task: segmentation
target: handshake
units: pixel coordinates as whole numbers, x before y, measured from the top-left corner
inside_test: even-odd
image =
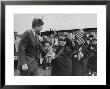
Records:
[[[27,71],[28,69],[28,68],[27,64],[23,64],[25,65],[22,65],[22,69],[23,71]]]

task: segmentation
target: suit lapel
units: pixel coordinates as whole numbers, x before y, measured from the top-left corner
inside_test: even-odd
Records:
[[[35,39],[37,43],[38,45],[39,43],[39,38],[37,34],[35,35]]]
[[[31,29],[30,34],[31,32],[31,37],[32,45],[35,46],[38,44],[39,40],[38,41],[38,36],[34,35],[34,34]]]

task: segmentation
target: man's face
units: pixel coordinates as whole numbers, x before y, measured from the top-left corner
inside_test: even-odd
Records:
[[[42,30],[42,26],[38,26],[40,27],[36,26],[35,31],[37,33],[38,33]]]
[[[15,32],[15,36],[19,35],[17,34],[19,33]]]

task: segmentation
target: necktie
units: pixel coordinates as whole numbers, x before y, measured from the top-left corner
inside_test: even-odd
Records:
[[[37,34],[35,36],[35,40],[37,44],[38,46],[39,44],[39,38]]]

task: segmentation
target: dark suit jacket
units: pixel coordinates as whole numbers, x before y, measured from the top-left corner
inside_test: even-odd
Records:
[[[38,50],[42,51],[43,53],[41,46],[40,48],[40,43],[38,37],[38,35],[36,36],[35,37],[32,31],[32,30],[28,31],[24,32],[24,33],[21,38],[18,49],[19,56],[18,65],[19,70],[21,70],[21,66],[24,64],[27,64],[28,66],[28,71],[34,71],[34,68],[35,70],[38,66],[37,61],[38,57],[37,59],[38,54]]]

